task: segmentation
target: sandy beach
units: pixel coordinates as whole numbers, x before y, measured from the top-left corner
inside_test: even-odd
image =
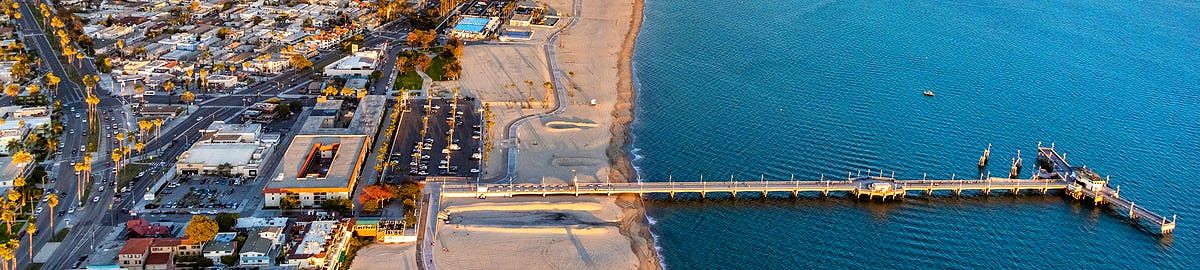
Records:
[[[508,175],[517,183],[624,182],[635,178],[628,156],[628,124],[632,121],[633,91],[630,63],[642,15],[642,0],[603,1],[599,0],[548,0],[547,4],[565,18],[556,26],[561,32],[554,38],[555,29],[535,28],[534,40],[499,44],[471,45],[465,49],[463,74],[458,82],[445,82],[447,87],[458,87],[491,107],[497,123],[491,137],[495,146],[486,165],[484,179],[500,179]],[[469,247],[469,253],[453,250],[435,254],[439,267],[476,269],[521,264],[522,268],[659,269],[641,200],[634,196],[613,197],[573,197],[489,198],[485,200],[451,201],[441,209],[451,212],[451,224],[438,226],[439,245]],[[508,162],[505,150],[514,148],[517,154],[514,172],[506,172]],[[561,93],[545,87],[545,83],[555,81],[556,76]],[[516,138],[507,138],[509,123],[513,123]]]

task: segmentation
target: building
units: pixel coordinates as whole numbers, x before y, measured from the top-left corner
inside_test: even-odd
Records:
[[[202,250],[202,256],[211,260],[216,264],[220,264],[221,262],[220,258],[223,256],[232,255],[237,248],[238,243],[234,240],[238,233],[230,232],[223,232],[217,234],[212,241],[206,242]]]
[[[130,269],[143,269],[146,258],[149,254],[150,246],[154,240],[150,238],[135,238],[133,239],[129,239],[118,253],[118,257],[117,264],[123,268]]]
[[[148,237],[167,236],[170,232],[171,227],[163,225],[152,223],[143,218],[139,218],[126,221],[126,227],[131,231],[141,237]]]
[[[178,256],[192,256],[201,254],[201,245],[188,239],[168,238],[132,238],[127,240],[125,244],[117,255],[117,264],[121,267],[127,269],[142,269],[146,270],[175,269],[174,257]]]
[[[244,122],[255,122],[264,123],[272,121],[275,117],[278,104],[262,102],[251,105],[251,106],[242,113],[242,118]]]
[[[341,262],[340,254],[344,249],[350,234],[346,225],[338,221],[313,221],[308,224],[303,235],[291,249],[286,258],[288,266],[294,266],[299,269],[337,269]]]
[[[160,118],[167,119],[175,117],[179,112],[180,108],[175,106],[169,105],[147,104],[140,107],[138,114],[143,117],[152,118]]]
[[[363,51],[357,51],[352,54],[326,66],[323,71],[323,75],[334,77],[359,77],[363,78],[367,77],[375,70],[381,51],[379,50],[365,50]]]
[[[271,255],[282,242],[283,236],[281,227],[265,227],[251,232],[246,239],[246,244],[239,250],[239,267],[269,266],[274,264],[274,259]]]
[[[51,119],[45,107],[33,107],[7,106],[5,107],[0,107],[0,117],[3,121],[0,125],[0,154],[9,154],[13,153],[8,148],[10,142],[22,140],[32,130],[36,127],[49,124]]]
[[[274,142],[266,142],[260,139],[262,128],[260,124],[253,123],[247,124],[227,124],[222,121],[214,121],[209,127],[200,131],[202,138],[181,155],[176,162],[176,173],[185,175],[189,174],[216,175],[239,175],[247,177],[254,177],[258,175],[262,160],[273,150]]]
[[[371,137],[376,133],[386,105],[386,96],[368,95],[360,99],[353,113],[348,113],[342,100],[327,100],[316,104],[285,152],[280,163],[275,166],[276,170],[264,188],[264,207],[281,207],[285,198],[295,203],[295,207],[316,207],[326,200],[336,198],[349,199],[363,167],[371,142]]]
[[[349,199],[369,149],[368,139],[367,135],[295,135],[278,167],[278,173],[269,181],[264,189],[265,207],[280,207],[285,196],[295,199],[300,207],[318,207],[324,200],[335,198]]]
[[[450,32],[450,35],[465,40],[479,40],[487,38],[490,33],[496,29],[499,20],[496,18],[472,16],[462,16]]]

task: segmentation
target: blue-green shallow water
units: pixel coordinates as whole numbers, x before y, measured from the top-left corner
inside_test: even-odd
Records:
[[[1009,157],[1022,148],[1028,169],[1033,167],[1033,150],[1039,141],[1055,142],[1072,163],[1089,165],[1122,186],[1122,195],[1163,214],[1179,214],[1179,228],[1173,236],[1161,238],[1103,210],[1058,196],[912,197],[894,204],[859,202],[844,198],[752,199],[672,202],[650,201],[649,214],[665,266],[675,269],[776,269],[780,268],[967,269],[987,268],[1194,269],[1200,265],[1200,138],[1200,3],[1179,1],[700,1],[648,0],[634,61],[639,94],[633,127],[635,163],[644,179],[685,181],[703,173],[711,180],[725,180],[733,173],[740,179],[787,178],[845,177],[847,171],[879,168],[905,178],[976,174],[975,161],[989,142],[994,146],[992,174],[1005,175]],[[922,97],[925,88],[937,92],[936,98]]]

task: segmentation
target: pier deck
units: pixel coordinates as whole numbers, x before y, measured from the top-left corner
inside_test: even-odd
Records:
[[[1097,205],[1105,205],[1119,213],[1124,213],[1137,224],[1144,224],[1138,220],[1146,220],[1157,226],[1162,235],[1171,234],[1175,227],[1175,217],[1167,218],[1120,196],[1120,190],[1108,187],[1108,181],[1086,167],[1073,167],[1052,147],[1038,146],[1038,170],[1030,179],[988,178],[975,180],[957,179],[938,179],[904,180],[881,176],[869,177],[849,177],[843,180],[772,180],[760,179],[756,181],[665,181],[626,183],[525,184],[440,184],[438,193],[443,197],[493,197],[571,195],[664,194],[674,198],[677,193],[697,194],[704,198],[710,193],[724,193],[736,197],[741,193],[758,193],[765,197],[772,193],[788,193],[795,197],[802,193],[819,193],[826,196],[833,192],[849,194],[859,198],[888,200],[902,198],[913,192],[917,192],[931,195],[937,192],[950,192],[957,195],[965,191],[972,191],[987,194],[997,190],[1009,192],[1015,194],[1032,191],[1044,194],[1050,191],[1060,191],[1076,199],[1090,199]]]

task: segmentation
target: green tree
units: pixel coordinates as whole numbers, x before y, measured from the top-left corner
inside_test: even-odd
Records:
[[[334,212],[343,213],[348,212],[353,206],[349,199],[341,198],[335,198],[331,199],[328,199],[322,202],[321,208],[325,210],[330,212]]]
[[[233,266],[237,264],[239,259],[239,256],[235,254],[231,255],[229,255],[221,256],[220,259],[221,263],[226,266]]]
[[[300,204],[298,197],[294,194],[289,193],[282,198],[280,202],[280,209],[292,209],[297,208]]]
[[[216,215],[215,220],[218,225],[219,231],[224,232],[233,231],[233,228],[236,224],[237,219],[240,217],[238,213],[220,213]]]
[[[219,230],[219,227],[217,223],[208,217],[203,215],[193,215],[186,228],[185,229],[185,235],[193,241],[201,242],[201,243],[210,241],[215,238],[215,236]]]

